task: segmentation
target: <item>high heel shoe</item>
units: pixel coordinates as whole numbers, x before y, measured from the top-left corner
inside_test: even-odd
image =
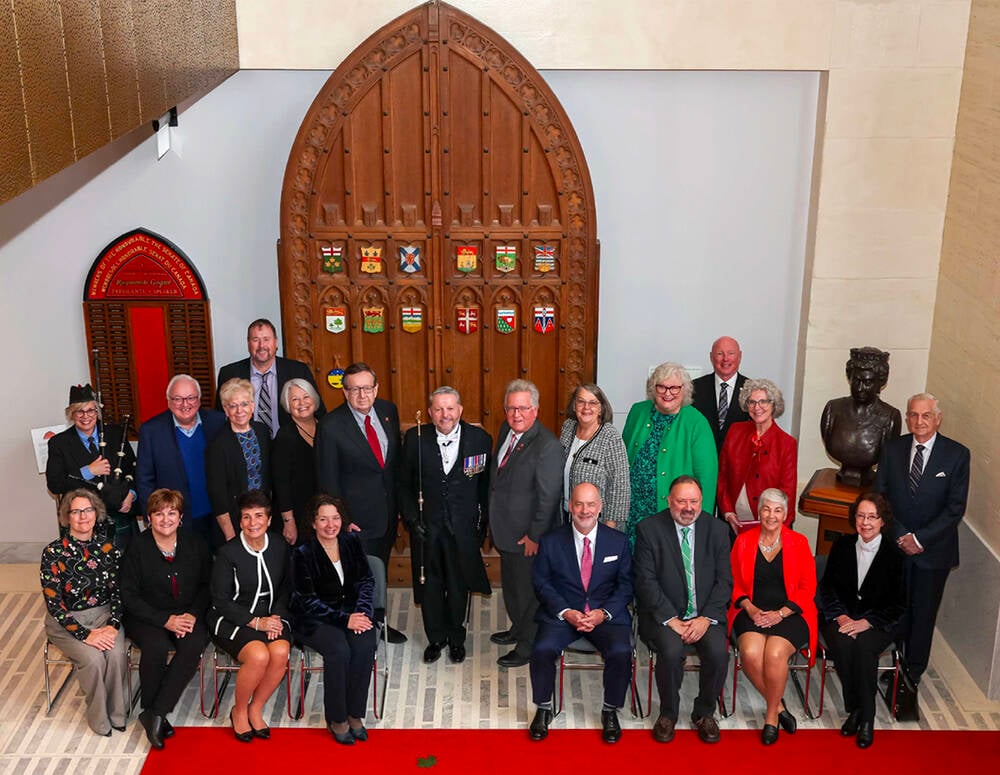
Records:
[[[363,725],[357,728],[353,727],[349,727],[349,733],[356,741],[363,742],[368,740],[368,733],[366,728]]]
[[[249,722],[249,714],[248,716],[248,721],[250,724],[253,737],[266,740],[271,738],[271,730],[266,724],[262,729],[258,729],[253,726],[252,722]]]
[[[332,724],[328,723],[327,728],[331,735],[332,735],[336,742],[345,745],[353,745],[355,742],[355,738],[351,733],[350,729],[342,733],[339,733],[335,731]]]
[[[248,743],[252,741],[254,736],[254,731],[251,726],[251,730],[244,732],[239,732],[235,729],[235,725],[233,719],[233,710],[231,710],[230,717],[230,721],[235,738],[239,741],[244,743]]]
[[[778,721],[782,729],[786,731],[789,734],[794,734],[797,729],[797,720],[787,709],[783,700],[781,701],[782,709],[778,715]]]
[[[765,724],[761,733],[761,742],[765,745],[770,745],[778,741],[779,731],[777,726],[770,724]]]

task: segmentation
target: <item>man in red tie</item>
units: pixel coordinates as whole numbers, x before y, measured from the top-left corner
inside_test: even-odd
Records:
[[[602,736],[605,742],[616,743],[622,734],[616,711],[623,705],[630,676],[631,646],[631,621],[627,606],[633,598],[631,555],[625,534],[597,522],[603,505],[598,489],[590,483],[581,483],[574,488],[569,502],[572,524],[558,528],[541,537],[533,571],[533,584],[539,603],[536,619],[539,625],[530,660],[530,669],[533,700],[538,708],[528,730],[533,741],[545,739],[552,716],[552,700],[555,677],[555,663],[563,649],[577,639],[584,638],[596,647],[604,659],[604,701],[601,714]]]
[[[396,476],[400,452],[400,427],[398,410],[394,403],[378,398],[378,382],[374,370],[365,363],[357,361],[344,370],[343,387],[346,402],[322,418],[319,424],[316,445],[319,490],[345,501],[349,513],[344,518],[351,523],[344,529],[359,531],[367,553],[381,558],[387,567],[390,553],[397,534],[398,512],[396,493]],[[389,642],[404,642],[406,636],[389,627]]]

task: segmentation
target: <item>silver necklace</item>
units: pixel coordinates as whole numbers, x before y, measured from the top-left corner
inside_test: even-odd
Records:
[[[758,543],[759,547],[765,552],[769,553],[775,550],[779,546],[781,541],[780,533],[778,537],[773,544],[767,545],[759,540]]]

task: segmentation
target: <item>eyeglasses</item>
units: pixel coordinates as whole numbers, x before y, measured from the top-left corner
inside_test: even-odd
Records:
[[[245,401],[243,402],[232,402],[227,404],[226,408],[233,411],[238,410],[246,410],[252,408],[252,402]]]
[[[859,522],[876,522],[882,520],[882,517],[877,514],[856,514],[856,521]]]
[[[656,384],[655,389],[657,394],[663,396],[668,394],[675,396],[679,394],[683,391],[683,385],[669,385]]]
[[[74,415],[83,417],[90,416],[97,416],[97,408],[89,408],[87,409],[78,409],[74,411]]]
[[[196,395],[194,396],[170,396],[168,401],[180,405],[185,405],[198,403],[201,399]]]
[[[510,414],[514,414],[519,413],[523,415],[531,412],[535,410],[535,407],[531,406],[509,406],[505,407],[505,411]]]
[[[600,406],[600,401],[596,400],[577,399],[575,402],[576,406],[583,408],[596,408]]]
[[[70,517],[92,516],[96,514],[96,508],[92,506],[89,506],[82,509],[70,509],[68,513]]]
[[[364,386],[344,387],[343,390],[352,395],[369,395],[375,392],[377,385],[373,385],[369,386]]]
[[[746,403],[748,408],[753,408],[758,406],[763,407],[771,404],[774,402],[770,399],[763,399],[757,400],[753,399],[749,399]]]

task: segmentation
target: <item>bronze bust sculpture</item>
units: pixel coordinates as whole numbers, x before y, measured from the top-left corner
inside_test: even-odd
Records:
[[[889,374],[889,353],[873,347],[852,348],[846,366],[846,374],[851,386],[851,396],[831,399],[826,405],[821,418],[821,435],[828,455],[842,464],[836,478],[841,483],[858,487],[870,485],[874,478],[873,466],[878,463],[882,447],[888,441],[899,436],[902,422],[899,410],[879,399],[879,394],[887,383]]]

